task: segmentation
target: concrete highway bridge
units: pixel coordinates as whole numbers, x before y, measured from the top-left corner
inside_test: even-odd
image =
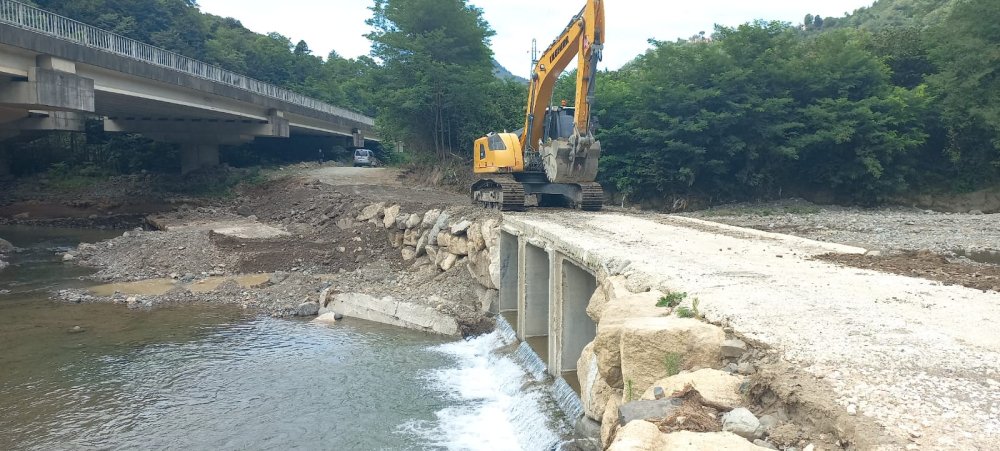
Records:
[[[100,118],[107,132],[139,133],[156,140],[180,144],[182,151],[182,169],[186,172],[219,163],[219,146],[246,143],[258,138],[287,138],[293,135],[324,136],[345,147],[364,147],[366,140],[379,141],[373,130],[374,119],[251,78],[12,0],[0,0],[0,139],[8,139],[26,132],[49,131],[83,131],[86,119]]]

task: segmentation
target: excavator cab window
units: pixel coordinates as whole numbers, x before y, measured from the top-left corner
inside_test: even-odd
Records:
[[[506,146],[499,134],[492,134],[488,138],[489,147],[491,151],[503,151],[507,150]]]
[[[574,108],[570,107],[564,107],[560,108],[551,108],[546,113],[546,123],[545,138],[553,140],[562,139],[566,139],[572,136],[574,125]]]

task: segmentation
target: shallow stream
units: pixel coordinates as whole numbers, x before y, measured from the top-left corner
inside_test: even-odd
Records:
[[[468,341],[458,341],[351,319],[332,326],[258,316],[235,309],[187,306],[144,311],[108,304],[72,305],[50,302],[48,294],[53,289],[92,285],[79,278],[90,271],[60,262],[59,252],[80,242],[109,238],[106,232],[0,227],[0,235],[23,249],[10,257],[12,267],[0,272],[0,432],[0,449],[338,449],[368,449],[543,450],[557,445],[571,428],[563,412],[565,389],[547,382],[505,329]]]

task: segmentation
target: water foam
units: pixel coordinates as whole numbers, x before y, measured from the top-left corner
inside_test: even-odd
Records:
[[[460,405],[436,411],[436,422],[412,422],[402,426],[404,432],[417,434],[431,447],[453,450],[549,450],[560,442],[560,435],[568,426],[558,424],[553,415],[553,407],[556,403],[551,390],[538,382],[536,375],[519,364],[520,349],[512,355],[496,351],[516,341],[509,326],[499,325],[497,331],[470,340],[437,346],[434,350],[455,357],[457,366],[433,371],[426,376],[430,386]]]

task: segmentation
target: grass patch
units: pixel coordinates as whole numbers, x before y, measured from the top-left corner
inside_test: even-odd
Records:
[[[630,402],[635,400],[635,391],[634,384],[632,380],[627,380],[625,384],[625,392],[626,402]]]
[[[225,198],[233,196],[236,188],[257,186],[268,181],[268,177],[258,167],[248,169],[213,170],[200,172],[186,177],[183,186],[179,191],[184,194],[202,197],[215,198]]]
[[[681,354],[673,353],[668,353],[664,358],[664,363],[666,371],[668,377],[676,375],[680,373],[682,358]]]
[[[659,299],[656,305],[658,307],[665,307],[672,308],[676,307],[682,303],[687,296],[687,293],[683,292],[672,292],[664,296]]]
[[[677,308],[676,311],[678,317],[685,318],[701,318],[699,310],[700,299],[696,298],[692,302],[692,307],[682,306]]]
[[[48,170],[44,176],[48,180],[47,185],[51,188],[58,191],[77,191],[91,187],[106,180],[114,174],[109,171],[105,170],[95,165],[89,164],[74,167],[65,163],[56,163]]]

